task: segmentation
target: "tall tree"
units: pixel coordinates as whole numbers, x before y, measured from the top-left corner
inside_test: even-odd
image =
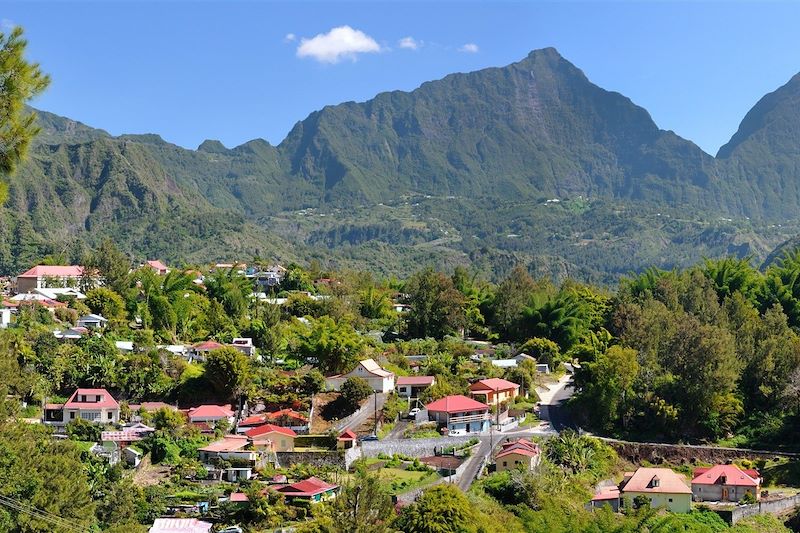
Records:
[[[504,338],[519,338],[519,328],[524,310],[536,288],[536,284],[527,271],[521,266],[516,266],[505,280],[498,287],[491,305],[492,323]]]
[[[408,317],[408,331],[411,336],[420,338],[429,337],[440,339],[446,335],[456,333],[467,324],[464,309],[466,301],[463,295],[454,287],[451,279],[431,268],[427,268],[413,275],[406,285],[405,289],[408,294],[411,307]]]
[[[86,270],[86,274],[90,277],[96,275],[103,279],[103,284],[121,295],[128,289],[129,283],[129,274],[131,267],[131,261],[129,257],[120,250],[117,247],[110,239],[105,239],[97,249],[87,254],[83,261],[83,265]],[[94,284],[94,280],[89,279],[90,284]]]
[[[19,163],[25,156],[30,143],[39,130],[35,123],[36,117],[34,113],[26,113],[24,104],[45,89],[51,80],[42,72],[38,64],[27,61],[25,57],[27,42],[23,37],[22,27],[16,27],[8,34],[0,32],[0,205],[5,202],[7,195],[7,184],[1,179],[13,172]]]
[[[439,484],[424,491],[422,495],[412,504],[404,508],[395,525],[402,531],[408,533],[466,533],[478,531],[478,516],[467,498],[454,484]]]
[[[241,395],[245,390],[252,378],[251,360],[237,349],[230,347],[224,347],[211,351],[208,355],[205,362],[205,377],[215,388],[218,392],[232,398]]]

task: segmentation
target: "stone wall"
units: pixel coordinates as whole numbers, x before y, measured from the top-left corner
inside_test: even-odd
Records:
[[[445,447],[462,445],[470,440],[473,436],[456,436],[454,437],[447,437],[424,439],[406,439],[398,440],[366,441],[361,443],[364,457],[376,457],[382,453],[387,455],[400,454],[412,457],[421,457],[434,455],[435,447],[440,449]]]
[[[347,450],[314,451],[292,452],[276,452],[279,467],[288,467],[295,464],[304,463],[316,466],[336,466],[347,470],[353,462],[362,457],[362,452],[361,447],[357,446]]]
[[[800,458],[800,454],[794,453],[720,447],[696,445],[684,445],[653,443],[641,443],[602,438],[613,447],[622,458],[637,464],[645,461],[655,464],[666,462],[677,464],[682,464],[698,462],[717,464],[739,459],[769,459],[777,457],[785,457],[795,459]]]

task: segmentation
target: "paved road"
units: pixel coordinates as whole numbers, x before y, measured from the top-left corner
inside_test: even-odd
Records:
[[[393,428],[382,440],[395,440],[403,438],[403,435],[406,427],[409,425],[410,421],[403,418],[400,418]]]
[[[563,404],[567,400],[574,394],[574,386],[570,375],[566,375],[559,380],[558,384],[551,387],[549,391],[540,393],[541,400],[540,409],[540,418],[549,422],[553,430],[559,432],[568,428],[577,429],[577,425],[572,420],[567,409]]]
[[[457,482],[458,486],[464,491],[468,490],[484,463],[486,456],[490,454],[492,450],[492,446],[488,437],[482,437],[480,446],[478,448],[469,459],[464,471],[462,473]]]
[[[342,431],[347,428],[349,428],[355,431],[361,426],[369,421],[374,421],[376,410],[376,395],[377,397],[377,412],[381,411],[386,400],[386,394],[382,393],[373,393],[363,406],[352,418],[341,421],[336,424],[337,431]]]

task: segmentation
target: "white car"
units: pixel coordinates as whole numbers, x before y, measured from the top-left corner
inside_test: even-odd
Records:
[[[416,407],[414,408],[412,408],[408,413],[408,418],[410,419],[414,419],[416,416],[421,410],[420,408]]]
[[[450,436],[460,436],[468,434],[466,433],[468,432],[464,429],[453,429],[455,430],[450,430],[448,434]]]

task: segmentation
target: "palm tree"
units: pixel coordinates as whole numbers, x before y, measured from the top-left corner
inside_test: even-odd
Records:
[[[523,311],[523,329],[528,338],[537,337],[546,338],[558,344],[563,353],[575,344],[587,330],[588,311],[586,304],[569,293],[563,292],[553,296],[541,292],[534,294],[528,305]]]
[[[749,300],[754,301],[760,281],[758,274],[751,264],[751,256],[740,259],[729,257],[717,260],[705,259],[701,271],[713,284],[720,300],[731,295],[735,292],[739,292]]]
[[[213,275],[206,279],[205,284],[209,297],[218,301],[223,307],[228,315],[232,317],[240,317],[244,315],[247,310],[251,300],[253,291],[252,283],[248,279],[237,272],[235,266],[227,270],[216,270]]]

